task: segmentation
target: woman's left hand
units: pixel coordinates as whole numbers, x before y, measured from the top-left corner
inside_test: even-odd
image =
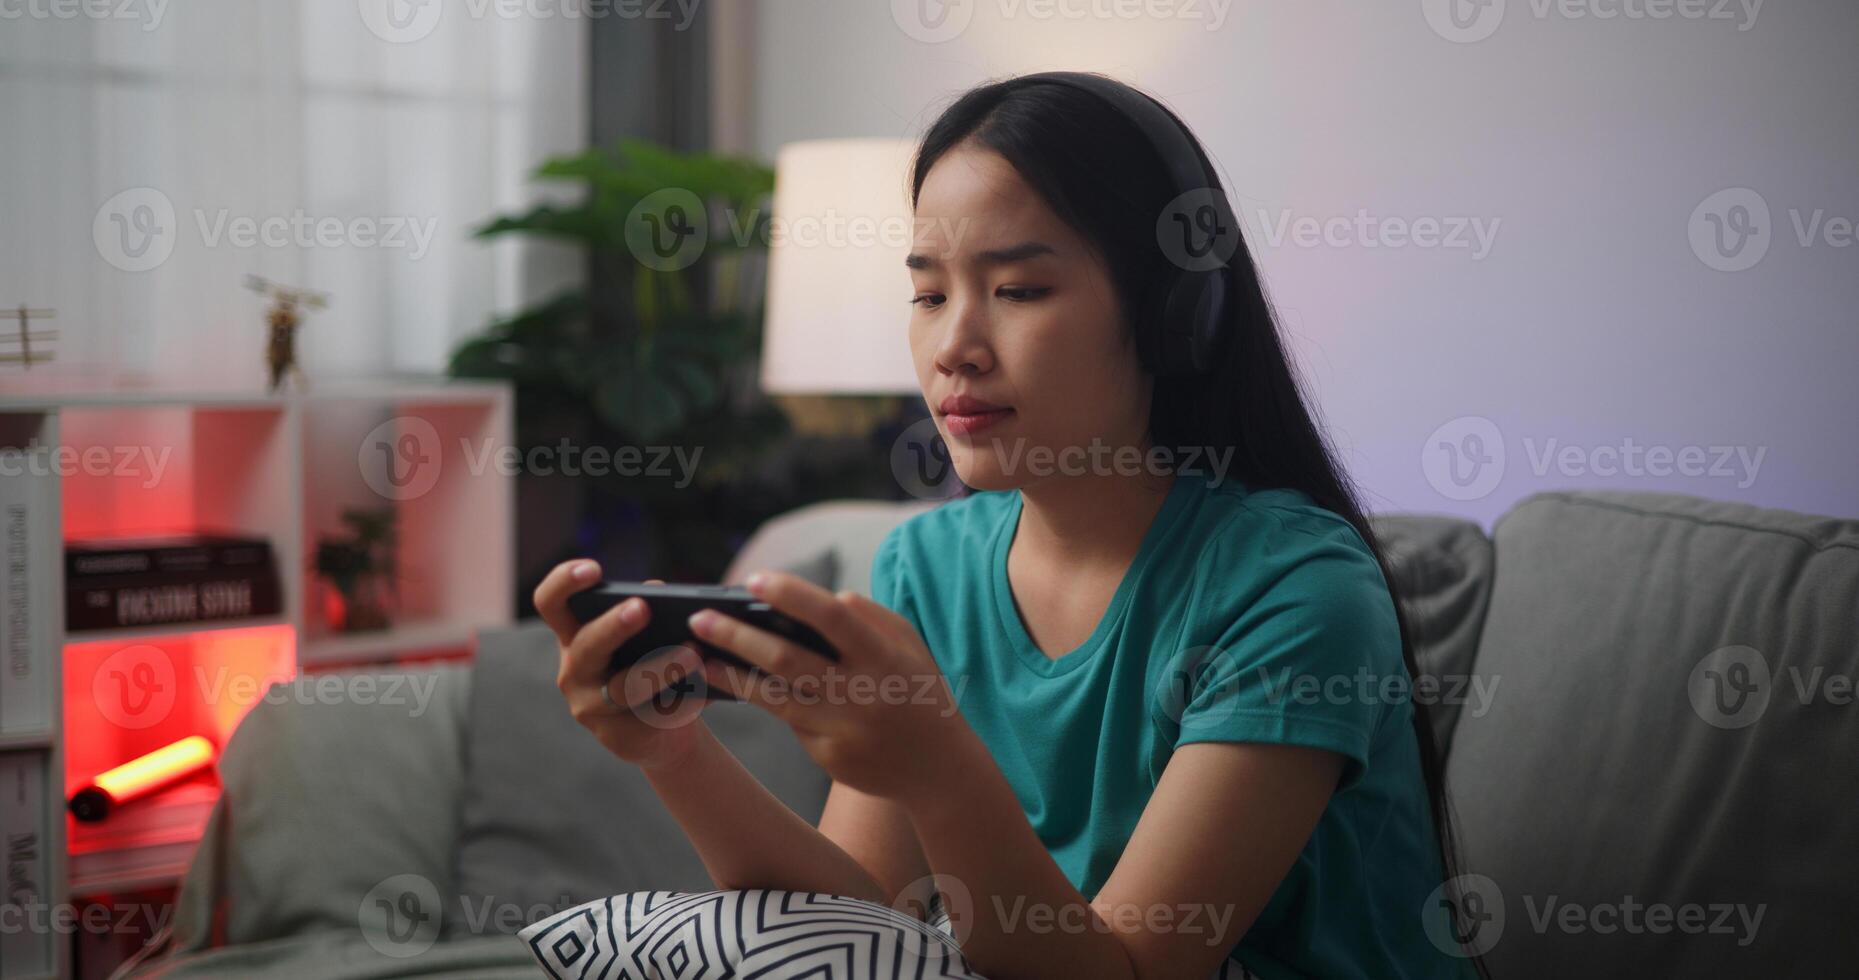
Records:
[[[972,732],[958,713],[955,698],[921,636],[905,618],[864,596],[848,590],[833,593],[789,573],[759,572],[745,583],[750,592],[782,613],[815,629],[842,657],[837,663],[804,647],[715,610],[704,610],[690,617],[693,632],[704,641],[735,654],[759,669],[760,675],[713,660],[705,663],[705,681],[773,714],[793,729],[812,758],[836,781],[868,794],[901,802],[943,789],[948,774],[960,770],[959,749],[968,748]]]

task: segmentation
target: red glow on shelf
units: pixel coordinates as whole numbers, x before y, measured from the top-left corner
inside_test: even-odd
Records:
[[[260,700],[273,682],[290,680],[296,673],[296,636],[290,625],[273,625],[73,642],[65,645],[63,690],[66,786],[82,786],[129,761],[195,735],[214,745],[224,745],[246,713]]]

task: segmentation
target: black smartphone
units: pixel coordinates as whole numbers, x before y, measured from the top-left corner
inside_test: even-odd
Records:
[[[688,625],[689,616],[702,609],[712,609],[782,637],[836,662],[840,659],[838,652],[812,627],[778,611],[741,587],[697,584],[656,584],[610,581],[569,596],[568,608],[582,625],[631,597],[644,599],[650,611],[648,625],[615,650],[609,663],[609,677],[660,651],[677,646],[689,646],[705,657],[753,671],[755,667],[738,656],[695,637]],[[709,687],[706,694],[713,699],[736,700],[726,691]]]

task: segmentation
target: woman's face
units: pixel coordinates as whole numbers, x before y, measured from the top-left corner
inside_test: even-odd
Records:
[[[917,233],[909,262],[913,291],[909,338],[920,387],[963,483],[980,490],[1024,488],[1049,479],[1114,471],[1118,447],[1145,448],[1152,379],[1141,367],[1105,265],[1078,234],[1060,220],[1002,156],[968,142],[951,149],[932,166],[917,197]]]

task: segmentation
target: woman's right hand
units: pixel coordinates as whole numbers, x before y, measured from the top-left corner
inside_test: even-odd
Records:
[[[567,608],[568,597],[600,581],[601,569],[593,560],[575,559],[556,566],[536,588],[533,599],[540,614],[557,636],[560,658],[558,685],[574,718],[614,754],[647,770],[673,764],[685,757],[707,729],[699,716],[703,706],[701,659],[694,650],[681,646],[675,652],[651,656],[609,678],[606,671],[613,651],[644,628],[651,614],[648,605],[638,597],[629,598],[583,626]],[[675,706],[667,713],[660,691],[695,674],[700,694],[695,697],[688,692],[669,697]],[[602,693],[605,686],[612,700]]]

